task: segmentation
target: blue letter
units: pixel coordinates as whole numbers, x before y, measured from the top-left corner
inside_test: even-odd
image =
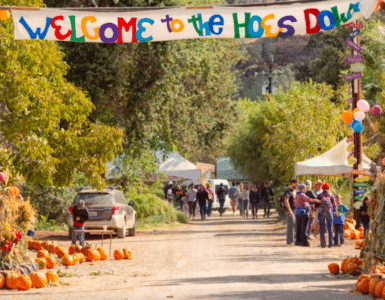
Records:
[[[30,36],[31,39],[36,39],[37,35],[42,40],[45,38],[49,28],[50,27],[52,18],[46,17],[46,25],[44,30],[41,34],[41,28],[37,28],[35,33],[33,31],[26,22],[24,18],[22,16],[19,21],[24,27],[27,31]]]
[[[220,35],[222,33],[223,29],[224,28],[218,28],[218,32],[215,31],[214,26],[218,25],[219,26],[223,26],[224,24],[224,20],[222,16],[217,14],[210,17],[209,22],[209,30],[215,35]],[[215,19],[218,18],[219,18],[219,21],[216,22]]]
[[[137,24],[138,29],[136,33],[136,37],[139,42],[148,42],[154,39],[153,38],[152,36],[145,38],[142,35],[142,33],[144,33],[146,29],[142,24],[144,23],[148,23],[153,26],[154,22],[155,21],[149,18],[144,18],[140,20],[139,20]]]
[[[264,33],[264,28],[261,26],[262,18],[256,15],[251,17],[247,28],[249,35],[253,38],[258,38],[262,37]],[[256,33],[254,30],[254,22],[257,21],[258,23],[258,30]]]

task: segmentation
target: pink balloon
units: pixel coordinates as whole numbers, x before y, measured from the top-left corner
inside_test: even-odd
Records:
[[[362,121],[365,117],[365,113],[362,111],[356,111],[354,114],[354,119],[358,121]]]
[[[370,106],[368,102],[365,100],[359,100],[357,103],[357,108],[364,112],[368,112],[370,110]]]
[[[382,111],[382,108],[378,105],[376,105],[372,107],[372,113],[374,116],[378,116],[381,115]]]

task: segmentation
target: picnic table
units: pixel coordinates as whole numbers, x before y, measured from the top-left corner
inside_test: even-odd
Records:
[[[104,238],[104,234],[109,234],[110,236],[110,244],[109,253],[109,257],[111,257],[112,239],[112,234],[115,234],[115,231],[113,230],[96,230],[88,229],[82,230],[78,229],[74,231],[77,233],[81,233],[79,232],[94,234],[101,234],[102,238],[102,248],[103,246]]]

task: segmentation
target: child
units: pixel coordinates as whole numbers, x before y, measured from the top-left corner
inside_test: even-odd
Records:
[[[336,206],[333,210],[334,216],[333,220],[334,228],[334,245],[336,246],[340,246],[345,243],[344,242],[344,231],[345,217],[345,213],[349,211],[348,207],[342,203],[342,198],[339,194],[336,198]]]
[[[367,237],[368,231],[369,233],[370,219],[368,213],[369,202],[370,202],[369,198],[367,197],[365,197],[363,201],[363,203],[359,210],[361,223],[363,224],[364,228],[365,237]]]

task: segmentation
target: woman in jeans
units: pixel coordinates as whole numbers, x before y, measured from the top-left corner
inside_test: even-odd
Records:
[[[257,187],[254,183],[249,194],[250,203],[252,212],[253,219],[258,217],[257,216],[258,208],[260,200],[259,190],[257,190]]]
[[[249,192],[248,187],[246,184],[243,189],[241,191],[242,202],[243,212],[243,216],[244,218],[248,218],[249,212]]]
[[[320,237],[321,247],[324,248],[326,247],[325,234],[326,228],[327,228],[329,239],[329,248],[333,247],[333,233],[332,229],[333,223],[333,209],[335,209],[335,201],[334,196],[330,193],[329,189],[330,189],[329,185],[325,183],[322,187],[323,192],[316,198],[321,201],[320,211],[318,215],[318,219],[320,227]]]
[[[196,203],[196,195],[197,191],[194,188],[194,187],[193,183],[191,183],[187,192],[186,193],[186,199],[188,204],[189,210],[189,217],[193,219],[195,219]]]

